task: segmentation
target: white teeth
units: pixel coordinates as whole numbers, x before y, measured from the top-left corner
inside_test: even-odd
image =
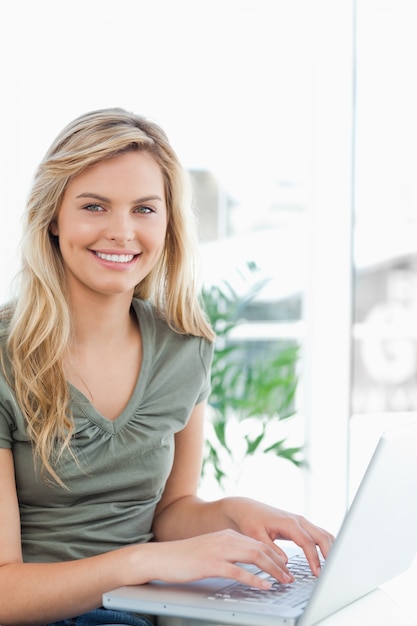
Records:
[[[100,258],[104,260],[119,263],[127,263],[131,261],[134,257],[134,255],[130,254],[119,255],[115,254],[105,254],[100,252],[96,252],[96,255]]]

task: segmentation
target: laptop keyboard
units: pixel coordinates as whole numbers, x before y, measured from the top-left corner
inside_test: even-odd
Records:
[[[216,592],[216,593],[207,597],[211,599],[222,600],[229,603],[238,602],[267,605],[278,603],[284,607],[297,608],[303,608],[307,603],[317,580],[317,579],[312,573],[309,565],[306,559],[303,555],[297,555],[289,559],[288,568],[296,580],[290,584],[283,584],[268,576],[263,576],[272,583],[272,587],[268,590],[259,589],[238,583],[233,583]],[[258,573],[262,576],[262,571]]]

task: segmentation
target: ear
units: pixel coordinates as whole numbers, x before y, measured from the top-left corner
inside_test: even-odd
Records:
[[[59,231],[57,222],[55,221],[57,220],[53,220],[50,224],[49,227],[49,231],[52,235],[57,236],[59,235]]]

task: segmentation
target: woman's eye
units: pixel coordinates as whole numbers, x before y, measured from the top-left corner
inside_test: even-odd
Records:
[[[91,212],[99,212],[103,210],[104,209],[100,206],[102,205],[94,204],[95,203],[84,206],[84,209]]]
[[[149,214],[154,212],[154,211],[151,207],[145,206],[140,206],[135,209],[135,212],[145,214]]]

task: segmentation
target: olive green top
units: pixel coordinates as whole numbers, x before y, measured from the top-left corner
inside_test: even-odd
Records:
[[[152,537],[151,527],[155,509],[163,491],[172,466],[174,451],[174,434],[184,428],[195,405],[207,398],[210,390],[210,372],[213,344],[203,339],[175,333],[156,314],[153,307],[147,301],[133,300],[140,327],[143,345],[143,359],[140,373],[132,397],[119,417],[113,421],[104,418],[78,389],[70,385],[71,407],[75,425],[72,446],[79,464],[68,453],[56,468],[67,489],[47,481],[34,465],[31,444],[27,437],[25,423],[13,392],[0,371],[0,447],[13,449],[21,522],[23,555],[26,562],[52,562],[83,558],[133,543],[149,541]],[[7,327],[0,330],[0,343],[4,345],[7,335]]]

